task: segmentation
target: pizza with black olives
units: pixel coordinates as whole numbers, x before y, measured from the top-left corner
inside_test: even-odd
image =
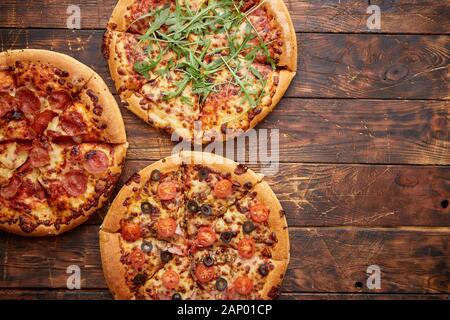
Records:
[[[70,57],[56,52],[41,50],[28,49],[0,52],[0,230],[27,236],[42,236],[59,234],[75,227],[86,220],[105,203],[120,175],[128,144],[127,143],[123,120],[116,102],[103,81],[93,70]]]
[[[175,133],[183,138],[203,143],[228,139],[252,128],[268,115],[279,102],[295,75],[297,67],[297,47],[295,31],[287,7],[281,0],[119,0],[108,24],[103,47],[116,88],[124,104],[136,115],[156,128]]]
[[[278,295],[289,259],[289,237],[284,211],[268,184],[258,175],[244,166],[222,157],[208,153],[181,152],[151,165],[131,177],[115,198],[102,225],[100,233],[100,245],[104,274],[110,289],[116,299],[149,299],[154,300],[185,299],[273,299]]]

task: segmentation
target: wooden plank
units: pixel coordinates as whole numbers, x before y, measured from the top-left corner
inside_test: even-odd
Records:
[[[290,97],[396,99],[448,99],[450,95],[448,83],[449,61],[448,38],[444,36],[396,36],[353,34],[298,34],[299,50],[299,64],[298,73],[286,95]],[[40,48],[60,51],[71,55],[94,68],[105,78],[109,79],[109,72],[101,53],[103,31],[88,30],[72,31],[68,30],[0,29],[1,50],[12,48]],[[112,88],[112,81],[107,82]]]
[[[283,287],[283,292],[362,293],[450,293],[450,229],[372,229],[350,228],[290,228],[291,244],[291,260]],[[66,289],[67,274],[65,269],[70,265],[77,265],[81,268],[82,289],[107,289],[102,273],[99,252],[97,227],[85,225],[72,232],[56,238],[27,239],[0,233],[0,241],[5,241],[9,236],[8,259],[0,264],[0,288],[34,288],[47,288]],[[368,290],[365,284],[367,277],[366,271],[367,267],[376,264],[381,268],[381,290]]]
[[[288,224],[292,227],[303,226],[355,226],[388,227],[411,226],[450,226],[450,207],[444,203],[450,200],[450,167],[375,166],[296,164],[281,164],[277,174],[273,176],[267,176],[266,180],[278,197],[287,214]],[[126,164],[119,185],[120,186],[134,173],[154,162],[147,160],[129,160]],[[91,223],[99,223],[100,217],[105,215],[106,208]],[[249,166],[257,172],[259,167]]]
[[[108,300],[112,299],[111,293],[107,290],[45,290],[9,289],[2,289],[0,292],[0,300],[46,300]],[[442,294],[341,294],[333,293],[329,294],[315,293],[282,293],[278,299],[283,300],[448,300],[450,295]]]
[[[387,292],[404,293],[450,293],[450,229],[446,228],[442,230],[408,229],[368,229],[344,227],[342,228],[316,228],[296,229],[290,230],[291,244],[291,261],[283,287],[285,291],[318,292],[360,292],[383,293]],[[368,290],[366,283],[368,276],[365,270],[372,265],[380,266],[381,273],[381,289]]]
[[[369,32],[366,23],[370,15],[366,12],[369,4],[379,5],[381,10],[381,29],[374,32],[393,33],[436,33],[446,34],[450,33],[449,5],[445,0],[440,2],[429,0],[416,1],[410,0],[374,0],[370,1],[352,0],[285,0],[297,32]],[[68,15],[67,8],[74,3],[69,0],[51,1],[53,0],[29,1],[25,6],[21,0],[3,0],[0,18],[0,26],[15,28],[29,28],[33,27],[46,28],[66,28]],[[113,8],[118,0],[85,0],[78,1],[81,12],[81,29],[104,29]],[[50,15],[44,14],[50,11]]]
[[[363,163],[429,164],[445,165],[450,163],[450,133],[448,123],[450,101],[400,101],[324,99],[306,99],[284,98],[274,111],[256,128],[259,129],[278,130],[279,142],[279,157],[281,162]],[[169,134],[162,134],[150,127],[127,110],[122,109],[130,142],[129,159],[157,159],[169,155],[176,142],[171,142]]]

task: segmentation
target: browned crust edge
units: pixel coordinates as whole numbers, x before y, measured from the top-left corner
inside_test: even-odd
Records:
[[[38,49],[20,49],[16,50],[9,50],[0,53],[0,57],[4,54],[8,63],[19,60],[25,62],[36,62],[48,64],[58,68],[69,72],[70,78],[74,79],[78,79],[82,87],[94,76],[95,72],[94,70],[77,60],[67,55],[58,52]]]
[[[118,234],[109,233],[99,230],[100,247],[100,251],[104,276],[107,284],[115,299],[119,299],[128,300],[134,297],[126,284],[125,280],[126,272],[125,266],[120,261],[121,257],[120,238]]]
[[[91,89],[99,99],[97,103],[102,107],[102,113],[99,118],[100,122],[107,125],[105,133],[108,143],[126,143],[127,141],[125,126],[122,115],[116,101],[109,90],[103,79],[97,74],[95,74],[86,85],[80,94],[79,97],[89,105],[93,105],[93,102],[86,92]]]
[[[117,31],[122,32],[126,32],[128,28],[126,19],[127,14],[129,11],[130,6],[134,4],[134,0],[119,0],[115,7],[114,8],[107,27],[108,29]]]
[[[266,279],[263,289],[260,292],[262,299],[267,300],[272,300],[278,296],[287,268],[289,260],[283,260],[281,261],[272,261],[275,267],[269,274]]]
[[[295,29],[293,23],[286,5],[283,0],[268,0],[263,4],[274,18],[282,32],[283,46],[282,53],[278,65],[282,67],[286,67],[289,71],[296,72],[297,68],[297,42]]]

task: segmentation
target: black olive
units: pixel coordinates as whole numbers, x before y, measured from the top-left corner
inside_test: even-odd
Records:
[[[23,113],[22,113],[18,111],[14,111],[12,115],[11,114],[11,119],[14,120],[19,120],[23,118]]]
[[[250,190],[252,187],[252,183],[251,182],[247,182],[244,184],[244,188],[247,190]]]
[[[244,233],[249,234],[255,229],[255,227],[252,221],[245,221],[243,225],[243,231]]]
[[[207,179],[207,178],[209,174],[209,170],[206,168],[200,168],[198,174],[199,174],[199,178],[200,180],[204,180]]]
[[[198,211],[199,209],[199,207],[196,201],[194,200],[189,200],[187,203],[187,208],[189,212],[194,213]]]
[[[210,267],[214,265],[214,261],[213,257],[209,256],[207,256],[203,258],[203,264],[208,267]]]
[[[143,202],[142,201],[141,206],[142,213],[146,214],[150,214],[154,212],[156,208],[150,203],[148,202]]]
[[[221,234],[220,238],[222,241],[222,242],[226,243],[230,243],[234,235],[233,232],[226,231]]]
[[[134,277],[132,281],[135,286],[140,286],[145,284],[147,278],[145,274],[138,273],[135,277]]]
[[[154,181],[159,181],[160,179],[161,174],[159,170],[156,169],[152,171],[151,174],[151,180]]]
[[[165,263],[169,262],[172,258],[172,253],[171,253],[167,251],[162,251],[160,255],[162,261]]]
[[[265,264],[261,264],[258,269],[259,273],[263,276],[267,276],[269,272],[269,269],[267,265]]]
[[[172,300],[182,300],[182,297],[180,293],[174,293],[172,296]]]
[[[221,277],[220,277],[216,280],[216,284],[215,285],[217,290],[222,291],[223,291],[227,288],[228,284],[226,279]]]
[[[202,214],[206,216],[210,216],[212,214],[212,210],[210,206],[206,204],[203,204],[200,208]]]
[[[151,252],[153,248],[153,244],[152,243],[147,241],[143,241],[141,245],[141,250],[145,253],[149,253]]]

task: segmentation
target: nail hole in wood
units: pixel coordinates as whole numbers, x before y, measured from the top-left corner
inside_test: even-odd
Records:
[[[448,200],[444,200],[442,201],[441,202],[441,206],[444,210],[445,209],[448,207],[449,203],[449,202]]]
[[[354,286],[357,288],[362,288],[363,287],[363,283],[359,281],[355,282]]]

